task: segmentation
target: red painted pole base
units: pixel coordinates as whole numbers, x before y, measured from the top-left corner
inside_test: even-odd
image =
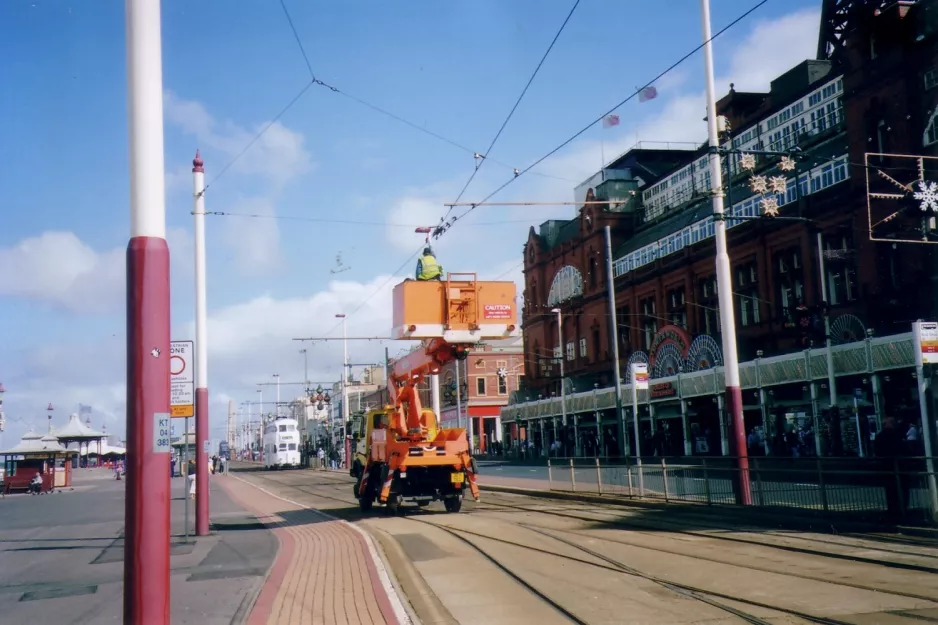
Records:
[[[734,492],[737,504],[748,506],[752,504],[751,485],[745,425],[743,417],[743,404],[741,388],[737,387],[727,387],[726,394],[727,411],[730,416],[731,439],[731,453],[737,457],[738,471]]]
[[[197,536],[205,536],[209,534],[209,460],[212,451],[205,448],[205,443],[210,440],[209,426],[208,389],[204,388],[197,388],[195,392],[196,436],[197,443],[196,456],[197,475],[196,480],[196,525],[195,532]]]
[[[157,419],[170,417],[170,274],[169,249],[164,238],[136,237],[130,240],[127,252],[127,456],[124,564],[124,624],[170,625],[170,458],[168,438],[160,439]]]

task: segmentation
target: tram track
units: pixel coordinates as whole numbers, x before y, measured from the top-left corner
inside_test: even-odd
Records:
[[[513,526],[543,538],[547,538],[585,555],[593,559],[579,558],[521,544],[448,524],[443,519],[449,516],[416,508],[416,514],[398,514],[395,518],[434,528],[460,541],[517,583],[529,593],[575,624],[588,622],[525,578],[523,573],[492,553],[485,541],[527,549],[549,556],[648,581],[684,598],[699,601],[749,623],[767,625],[771,623],[758,615],[725,603],[729,601],[756,609],[772,611],[807,622],[828,625],[852,625],[849,621],[814,615],[750,599],[743,599],[712,590],[661,578],[635,568],[628,563],[589,548],[557,533],[598,540],[661,553],[799,579],[938,604],[937,598],[814,576],[795,574],[779,570],[684,553],[678,551],[638,544],[615,538],[597,537],[582,530],[563,530],[512,520]],[[325,511],[354,521],[374,516],[358,514],[357,509],[358,502],[350,492],[348,483],[337,483],[331,480],[318,480],[312,483],[296,484],[269,476],[258,476],[263,480],[301,492],[308,496],[345,505],[348,509]],[[589,523],[598,520],[564,511],[548,510],[487,500],[452,518],[483,517],[486,513],[512,511],[535,515],[541,514]],[[701,538],[729,539],[739,543],[755,542],[683,530],[666,530],[678,533],[688,533]],[[854,562],[884,566],[896,563],[865,558],[843,557]],[[631,529],[642,524],[611,523],[625,527],[638,534],[654,534]],[[799,553],[807,552],[822,556],[833,555],[825,552],[805,549],[793,549]],[[903,567],[919,572],[938,573],[929,567]],[[754,543],[764,549],[781,549],[785,547],[773,544]],[[920,621],[921,617],[894,612],[894,616]],[[613,514],[591,509],[590,513]],[[349,494],[340,497],[340,490]],[[490,516],[489,520],[500,520]]]
[[[737,537],[682,529],[679,522],[657,519],[656,522],[663,526],[670,526],[667,532],[702,538],[775,549],[805,555],[815,556],[886,567],[938,575],[938,567],[871,558],[774,543],[769,543]],[[650,524],[620,519],[622,513],[596,508],[589,510],[590,514],[617,517],[609,521],[603,521],[610,525],[629,529],[634,532],[649,535],[655,535],[647,530],[654,529]],[[571,513],[486,501],[484,505],[511,509],[595,523],[597,519]],[[855,546],[829,543],[833,546],[871,550],[908,555],[908,553],[876,548],[872,546]],[[933,554],[923,554],[923,557],[934,558]],[[565,511],[573,508],[564,508]]]

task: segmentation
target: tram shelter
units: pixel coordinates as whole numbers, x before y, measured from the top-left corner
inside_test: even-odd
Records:
[[[61,428],[55,431],[55,435],[59,442],[67,449],[73,442],[78,444],[77,456],[86,456],[86,466],[90,466],[89,462],[93,445],[96,452],[95,456],[95,463],[99,462],[102,450],[102,441],[106,438],[106,434],[93,429],[88,424],[82,423],[78,414],[74,413],[69,416],[69,422]]]
[[[68,459],[78,454],[77,450],[69,450],[62,446],[55,436],[51,434],[41,435],[29,430],[16,446],[7,450],[0,450],[0,459],[3,463],[4,471],[4,492],[8,493],[21,490],[26,492],[30,482],[37,472],[42,476],[42,492],[50,492],[57,488],[71,487],[72,467]]]

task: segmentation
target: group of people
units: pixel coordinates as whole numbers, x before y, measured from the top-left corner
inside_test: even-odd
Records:
[[[326,461],[329,460],[329,467],[333,470],[337,470],[342,463],[342,455],[337,448],[332,448],[328,453],[321,447],[319,447],[316,453],[317,459],[317,465],[320,470],[326,469]]]

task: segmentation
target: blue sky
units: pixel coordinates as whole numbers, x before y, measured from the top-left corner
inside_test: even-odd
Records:
[[[206,210],[264,215],[207,219],[210,368],[213,425],[222,424],[228,399],[245,400],[273,373],[300,380],[304,363],[292,336],[335,333],[335,312],[347,311],[350,335],[384,335],[390,326],[389,276],[421,245],[412,225],[437,222],[473,170],[472,155],[316,85],[216,182],[215,176],[310,79],[279,2],[163,0],[162,12],[167,227],[173,255],[173,337],[189,338],[192,318],[191,159],[199,147],[206,164]],[[0,3],[0,98],[3,226],[0,233],[0,361],[10,444],[31,424],[40,427],[48,401],[56,405],[59,422],[81,402],[95,407],[95,422],[123,432],[123,253],[129,234],[124,3],[9,0]],[[286,1],[317,78],[473,150],[484,151],[573,3],[567,0],[482,0],[463,2],[352,0],[319,2]],[[464,199],[477,200],[587,124],[699,43],[699,6],[697,0],[674,0],[664,12],[661,3],[632,0],[583,0],[490,156],[509,166],[486,162]],[[700,54],[657,83],[659,98],[621,107],[622,126],[604,132],[598,126],[506,189],[497,199],[571,200],[573,187],[599,167],[601,150],[609,158],[639,140],[702,140],[704,135]],[[777,74],[814,53],[820,0],[772,0],[718,41],[715,48],[718,93],[735,81],[738,90],[764,89]],[[445,268],[520,280],[520,253],[529,225],[572,213],[571,207],[490,208],[477,209],[435,244]],[[340,344],[310,346],[311,378],[328,380],[340,377]],[[741,0],[712,0],[714,32],[755,3]],[[385,345],[375,342],[352,344],[352,360],[376,360]],[[354,225],[310,219],[367,221]],[[348,270],[336,274],[336,254]]]

